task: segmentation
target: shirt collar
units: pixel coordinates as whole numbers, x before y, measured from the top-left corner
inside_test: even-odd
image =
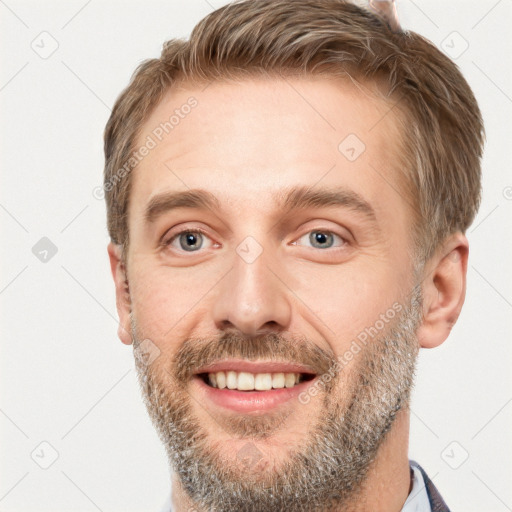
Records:
[[[411,470],[413,471],[413,486],[401,511],[402,512],[431,512],[430,502],[423,477],[420,470],[415,466],[411,466]]]

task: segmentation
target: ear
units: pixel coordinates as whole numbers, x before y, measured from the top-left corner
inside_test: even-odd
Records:
[[[110,261],[111,270],[115,285],[116,299],[116,305],[119,317],[118,335],[121,341],[128,345],[132,344],[131,327],[130,317],[131,309],[131,301],[125,264],[122,258],[122,249],[120,245],[109,243],[107,249]]]
[[[432,348],[438,346],[446,340],[461,311],[464,302],[466,290],[466,279],[469,245],[466,237],[459,232],[448,237],[442,246],[426,264],[422,283],[423,293],[423,321],[417,332],[418,340],[422,348]]]

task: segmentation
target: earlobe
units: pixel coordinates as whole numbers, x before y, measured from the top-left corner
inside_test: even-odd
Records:
[[[131,316],[131,301],[128,281],[125,264],[122,258],[122,250],[120,245],[109,243],[107,249],[109,257],[111,270],[115,285],[116,301],[116,305],[119,318],[118,335],[121,341],[127,345],[132,344],[130,314]]]
[[[425,267],[425,272],[422,283],[423,293],[423,321],[417,332],[418,340],[422,348],[433,348],[443,343],[447,338],[460,313],[464,302],[466,289],[466,277],[469,246],[467,239],[462,233],[454,233],[444,242],[441,248]]]

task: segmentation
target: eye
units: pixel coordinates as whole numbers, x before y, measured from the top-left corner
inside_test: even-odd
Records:
[[[304,241],[309,242],[313,248],[324,249],[336,248],[340,248],[344,247],[348,243],[346,239],[339,235],[328,230],[313,230],[307,233],[298,239],[299,242],[302,242],[298,245],[304,245]],[[334,244],[337,238],[340,242],[336,247]],[[294,241],[294,245],[298,244]]]
[[[203,231],[198,229],[185,229],[171,236],[168,240],[163,242],[163,246],[169,246],[179,251],[190,252],[198,252],[198,249],[205,248],[205,244],[209,239]]]

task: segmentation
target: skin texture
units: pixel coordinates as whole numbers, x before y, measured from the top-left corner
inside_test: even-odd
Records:
[[[404,194],[397,166],[398,138],[390,105],[344,80],[290,79],[244,79],[240,84],[215,82],[206,87],[191,86],[169,91],[142,127],[138,146],[192,96],[199,102],[141,161],[134,171],[129,210],[130,246],[123,265],[120,248],[110,243],[108,251],[116,288],[120,340],[137,348],[143,340],[150,340],[157,357],[149,365],[136,361],[147,409],[168,451],[173,470],[174,510],[257,510],[400,510],[410,490],[407,452],[409,420],[407,405],[418,347],[433,348],[445,340],[457,318],[464,300],[468,245],[463,233],[453,233],[424,267],[416,269],[410,248],[414,202]],[[199,363],[216,361],[216,355],[268,360],[273,358],[310,364],[318,374],[352,348],[352,342],[396,305],[402,312],[370,338],[327,386],[305,404],[294,401],[266,414],[243,415],[225,411],[208,401],[191,375]],[[314,206],[286,213],[275,201],[293,186],[340,188],[359,194],[374,209],[375,221],[352,207]],[[149,224],[144,219],[145,206],[157,193],[206,189],[218,198],[220,210],[181,208],[166,212]],[[182,249],[186,234],[162,246],[181,230],[204,229],[203,245],[194,253]],[[337,147],[351,133],[366,145],[360,156],[351,162]],[[236,249],[250,235],[262,253],[249,264]],[[248,469],[237,456],[249,441],[263,457]],[[310,235],[313,230],[335,234],[326,247],[313,245]],[[294,493],[278,492],[281,485],[303,497],[303,502],[292,500]],[[282,501],[260,490],[274,486]],[[305,461],[315,461],[316,471],[307,474]],[[334,468],[339,472],[331,482],[325,476]],[[355,456],[348,461],[347,452],[350,446]],[[337,458],[331,469],[329,459],[335,453]]]

